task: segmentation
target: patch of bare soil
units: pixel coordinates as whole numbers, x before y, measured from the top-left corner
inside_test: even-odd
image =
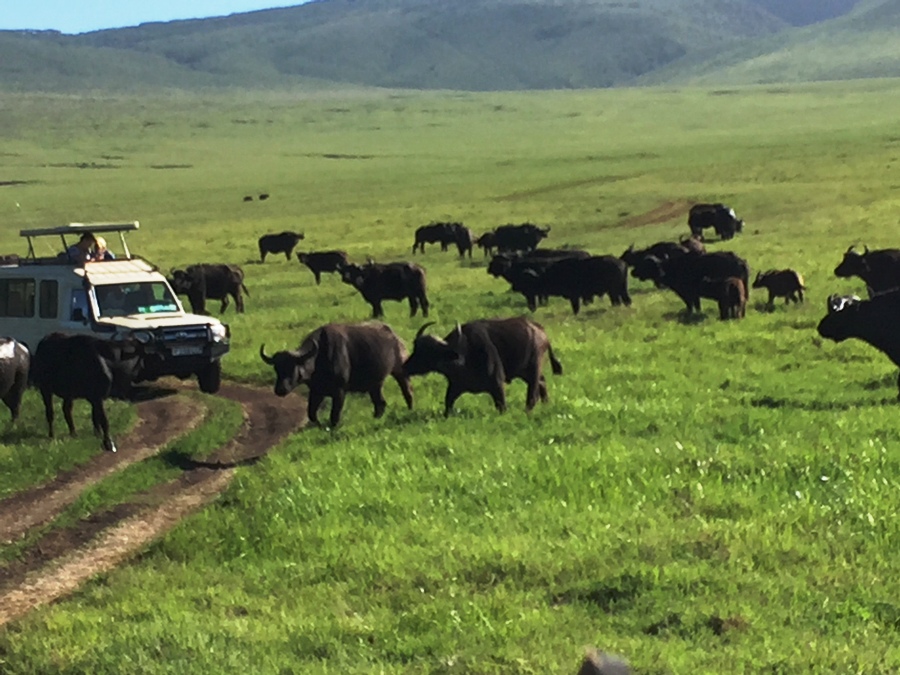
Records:
[[[306,420],[302,405],[296,397],[277,398],[268,390],[225,384],[219,394],[240,403],[244,410],[245,421],[238,435],[231,441],[200,461],[185,457],[182,466],[184,470],[179,478],[135,496],[132,500],[67,528],[49,533],[26,551],[21,559],[0,569],[0,626],[23,615],[35,607],[51,602],[75,590],[81,583],[120,564],[173,527],[183,518],[213,500],[227,487],[237,467],[255,462],[289,433],[303,425]]]
[[[655,208],[647,212],[628,216],[619,224],[626,227],[640,227],[648,225],[663,223],[681,217],[685,217],[688,213],[693,203],[688,201],[680,200],[664,202]]]

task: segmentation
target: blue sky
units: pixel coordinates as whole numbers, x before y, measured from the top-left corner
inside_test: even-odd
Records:
[[[108,28],[138,25],[143,22],[209,17],[276,7],[291,6],[301,4],[306,0],[71,0],[7,0],[0,15],[0,30],[21,29],[54,29],[66,33],[76,33]]]

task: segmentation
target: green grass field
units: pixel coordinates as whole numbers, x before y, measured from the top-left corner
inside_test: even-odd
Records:
[[[860,280],[836,280],[832,272],[849,244],[898,245],[900,80],[781,87],[494,94],[372,92],[84,97],[5,96],[0,106],[0,182],[25,181],[0,188],[0,252],[24,252],[17,229],[76,221],[141,220],[130,246],[164,268],[201,261],[243,264],[250,293],[246,315],[225,314],[235,336],[225,366],[230,379],[267,385],[272,377],[256,351],[295,347],[306,333],[326,321],[365,320],[370,309],[353,290],[327,274],[319,288],[295,260],[257,263],[256,238],[266,232],[301,229],[306,249],[344,248],[356,259],[409,260],[414,229],[434,219],[459,219],[478,232],[506,222],[552,224],[548,245],[576,244],[602,254],[688,233],[684,214],[656,223],[653,214],[694,201],[727,201],[746,222],[743,236],[709,248],[736,250],[757,270],[792,266],[804,274],[809,290],[806,304],[762,312],[763,293],[753,293],[746,320],[721,323],[709,301],[702,322],[680,322],[677,296],[635,281],[631,309],[596,302],[576,317],[559,298],[537,312],[566,371],[548,378],[551,402],[525,415],[523,383],[509,386],[510,412],[498,416],[488,396],[463,396],[450,420],[441,416],[444,382],[437,375],[415,380],[416,410],[408,412],[394,383],[387,382],[388,414],[374,421],[368,397],[350,398],[339,430],[306,430],[289,438],[262,463],[242,471],[222,500],[188,520],[131,564],[0,631],[0,673],[574,673],[585,644],[625,655],[640,673],[888,673],[900,670],[900,592],[896,572],[900,424],[897,420],[896,367],[865,344],[822,342],[815,330],[830,292],[863,292]],[[524,301],[486,274],[480,252],[469,262],[431,246],[423,257],[437,334],[449,332],[455,321],[526,313]],[[0,496],[70,463],[65,439],[54,442],[50,467],[27,468],[46,447],[38,397],[32,393],[21,426],[2,435]],[[385,319],[409,343],[423,320],[409,318],[406,304],[387,302]],[[117,425],[127,426],[129,410],[120,408]],[[267,202],[241,199],[270,192]]]

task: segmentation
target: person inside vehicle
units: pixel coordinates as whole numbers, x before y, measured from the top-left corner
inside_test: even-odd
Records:
[[[66,251],[66,255],[68,262],[78,265],[83,265],[88,261],[92,260],[92,250],[96,245],[96,239],[92,233],[84,232],[78,242],[69,247]]]
[[[115,260],[115,256],[107,247],[106,240],[101,236],[97,236],[95,239],[95,245],[90,259],[94,261],[111,260]]]

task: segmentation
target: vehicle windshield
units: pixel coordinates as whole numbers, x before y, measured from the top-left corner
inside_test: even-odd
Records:
[[[175,312],[179,311],[179,306],[167,284],[163,282],[141,282],[137,283],[99,285],[94,288],[100,318],[122,316],[136,314],[145,314]]]

